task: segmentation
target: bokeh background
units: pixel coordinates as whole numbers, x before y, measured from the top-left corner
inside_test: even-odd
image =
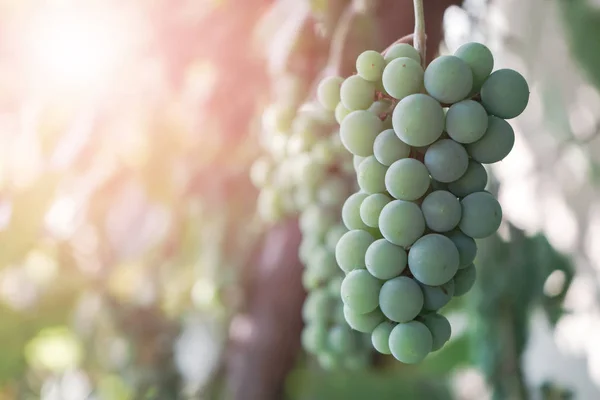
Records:
[[[257,217],[257,192],[247,173],[259,154],[262,113],[275,101],[309,96],[335,45],[344,47],[341,57],[352,60],[364,49],[381,49],[414,29],[411,0],[0,0],[0,399],[87,400],[171,399],[300,400],[327,399],[600,399],[600,134],[600,2],[593,0],[426,0],[425,5],[429,57],[452,51],[466,41],[481,41],[495,53],[496,68],[511,67],[525,75],[532,91],[527,111],[512,123],[518,138],[512,154],[493,168],[493,186],[504,208],[505,221],[498,234],[480,243],[479,279],[473,292],[447,306],[454,332],[449,344],[415,368],[382,358],[356,372],[323,372],[301,349],[302,266],[297,256],[300,237],[294,217],[272,225]]]

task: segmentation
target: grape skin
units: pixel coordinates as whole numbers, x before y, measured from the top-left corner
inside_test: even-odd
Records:
[[[493,70],[494,62],[493,56],[490,50],[485,45],[478,43],[473,42],[464,44],[457,49],[454,55],[463,60],[470,67],[473,74],[473,85],[472,94],[479,92],[481,86]]]
[[[344,316],[346,321],[351,328],[360,332],[367,333],[372,333],[375,328],[382,322],[384,321],[385,317],[382,312],[378,308],[371,312],[364,314],[360,314],[356,312],[344,304],[343,310]]]
[[[464,147],[455,141],[448,139],[442,139],[431,145],[425,153],[424,162],[432,178],[440,182],[449,183],[457,180],[465,173],[468,167],[468,154]]]
[[[475,240],[458,230],[456,230],[445,234],[455,245],[459,252],[459,269],[467,267],[472,264],[475,259],[477,251],[477,246]]]
[[[494,116],[489,116],[488,123],[488,127],[483,137],[476,142],[466,145],[467,152],[474,160],[481,163],[490,164],[500,161],[508,155],[514,146],[515,138],[514,132],[509,123],[502,119]]]
[[[426,234],[415,242],[409,251],[408,256],[408,266],[414,277],[420,282],[427,285],[434,286],[442,285],[452,279],[458,269],[459,261],[459,255],[458,250],[452,241],[448,238],[440,234]]]
[[[436,351],[442,348],[446,342],[450,339],[451,335],[451,326],[448,320],[444,316],[435,313],[431,313],[424,316],[419,319],[429,330],[432,336],[432,352]]]
[[[344,272],[348,273],[356,269],[361,269],[365,268],[365,255],[367,250],[371,243],[375,240],[371,234],[362,230],[351,230],[341,237],[337,244],[335,254],[336,260],[339,266]]]
[[[386,204],[393,200],[385,194],[381,193],[376,193],[371,195],[364,199],[360,207],[360,216],[364,223],[370,227],[377,228],[379,225],[379,218],[381,211]]]
[[[407,253],[403,248],[395,245],[384,239],[378,239],[369,246],[365,255],[365,262],[367,270],[376,278],[384,280],[390,279],[400,275],[406,267],[407,263]]]
[[[466,268],[462,269],[458,271],[454,278],[455,290],[454,296],[458,297],[462,296],[471,290],[476,280],[476,269],[473,263]]]
[[[444,129],[444,113],[441,104],[432,97],[425,94],[417,93],[408,96],[399,101],[394,110],[392,116],[393,129],[400,140],[412,147],[420,147],[429,145],[437,140],[441,135]]]
[[[463,100],[470,94],[473,84],[473,75],[469,66],[462,60],[455,56],[446,55],[439,57],[432,61],[426,69],[424,75],[424,83],[427,93],[441,103],[451,104]]]
[[[411,158],[404,158],[393,163],[388,169],[386,173],[384,183],[387,190],[393,197],[399,200],[413,201],[423,196],[430,186],[430,181],[429,172],[426,166],[418,160]]]
[[[395,322],[407,322],[415,318],[421,311],[423,307],[423,294],[419,285],[416,281],[408,277],[400,276],[387,281],[381,287],[379,294],[379,306],[384,315],[389,319]]]
[[[423,293],[424,300],[424,304],[423,306],[424,310],[435,311],[439,310],[447,304],[451,299],[454,294],[454,282],[455,281],[451,280],[446,283],[442,285],[438,286],[431,286],[420,283],[419,284]]]
[[[462,216],[459,225],[460,230],[468,236],[477,239],[485,238],[495,233],[501,224],[502,218],[502,210],[500,205],[493,195],[487,192],[477,192],[469,195],[461,200]]]
[[[304,328],[301,335],[301,340],[303,348],[312,353],[317,353],[323,351],[327,348],[328,331],[325,324],[316,322],[308,323]]]
[[[302,314],[304,321],[314,322],[328,322],[334,306],[333,298],[329,294],[327,290],[323,288],[319,288],[310,292],[307,297],[303,305]]]
[[[366,269],[355,269],[347,274],[342,283],[341,292],[341,296],[344,304],[359,314],[364,314],[375,310],[379,304],[379,294],[381,286],[381,282],[370,274]]]
[[[349,230],[342,224],[338,224],[331,227],[326,234],[325,239],[326,246],[329,251],[335,252],[335,248],[339,239]]]
[[[328,250],[324,246],[320,246],[309,256],[308,263],[306,263],[307,268],[316,272],[318,279],[325,281],[335,276],[339,271],[339,270],[334,253]]]
[[[327,339],[328,345],[328,349],[331,349],[332,352],[339,354],[347,354],[355,351],[358,346],[357,338],[355,334],[348,326],[342,325],[338,325],[333,327],[329,330]]]
[[[425,230],[425,220],[419,206],[411,202],[400,200],[394,200],[386,205],[382,210],[380,216],[379,225],[381,233],[385,239],[394,244],[399,246],[406,247],[412,245],[417,239],[421,237]]]
[[[408,44],[402,43],[397,43],[390,47],[386,53],[384,57],[386,63],[390,63],[394,59],[402,57],[407,57],[412,59],[420,64],[421,62],[421,58],[419,52],[412,46]]]
[[[383,85],[387,93],[396,99],[400,100],[411,94],[419,93],[421,91],[423,84],[424,71],[419,62],[407,57],[401,57],[393,60],[384,68],[382,79]]]
[[[521,114],[525,109],[528,103],[529,97],[529,88],[527,82],[521,74],[511,69],[501,69],[494,72],[486,79],[481,88],[481,101],[486,110],[491,114],[504,119],[509,119],[514,118]]]
[[[396,325],[392,322],[388,321],[384,321],[375,328],[372,333],[371,339],[373,347],[380,353],[383,354],[390,355],[391,351],[389,345],[389,339],[391,332]]]
[[[437,232],[446,232],[450,231],[456,227],[460,221],[461,217],[461,206],[459,200],[451,193],[447,191],[439,190],[432,192],[426,196],[421,205],[421,208],[428,228]]]
[[[383,56],[379,53],[375,51],[371,50],[367,50],[362,53],[357,57],[356,64],[356,69],[359,76],[368,81],[377,81],[381,78],[383,70],[385,66],[385,61]]]
[[[378,117],[368,111],[362,110],[352,112],[345,117],[340,126],[340,137],[345,148],[354,155],[365,157],[369,156],[373,154],[373,145],[376,137],[382,129],[382,122]]]
[[[338,103],[335,109],[335,118],[338,123],[339,124],[343,123],[342,122],[345,118],[351,111],[344,107],[344,106],[341,102],[339,103]]]
[[[411,149],[408,145],[400,140],[396,135],[393,129],[386,129],[377,136],[374,142],[374,148],[373,150],[375,158],[382,164],[386,166],[391,166],[396,161],[409,157]]]
[[[460,143],[471,143],[480,139],[485,133],[488,123],[488,115],[484,107],[478,102],[471,100],[464,100],[452,105],[448,110],[446,114],[446,131],[453,140]]]
[[[411,321],[406,323],[402,323],[395,326],[390,334],[389,345],[392,355],[398,360],[407,364],[415,364],[424,360],[427,355],[431,352],[433,344],[433,338],[428,328],[422,323],[418,321]]]
[[[360,208],[364,200],[369,195],[360,191],[349,196],[346,200],[342,208],[342,220],[347,229],[351,230],[364,229],[369,228],[362,220],[360,216]]]
[[[374,101],[375,87],[372,82],[370,82],[357,75],[348,77],[341,85],[340,92],[341,101],[345,108],[352,111],[359,110],[365,110],[369,108]]]
[[[473,160],[469,160],[469,163],[466,172],[457,180],[448,184],[446,189],[458,197],[464,197],[472,193],[482,191],[485,189],[488,179],[487,173],[483,165]]]
[[[357,171],[357,179],[360,189],[364,192],[370,194],[385,192],[386,188],[385,178],[386,176],[387,168],[376,160],[374,156],[369,156],[359,164]]]
[[[340,101],[340,89],[344,79],[338,76],[333,76],[322,79],[317,88],[317,98],[319,102],[325,109],[333,111],[335,110],[337,105]]]

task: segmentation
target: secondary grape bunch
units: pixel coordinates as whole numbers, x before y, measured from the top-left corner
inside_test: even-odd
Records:
[[[302,234],[299,256],[305,267],[303,274],[303,284],[308,293],[301,313],[305,323],[301,338],[304,349],[309,353],[315,355],[320,365],[326,369],[348,368],[353,369],[362,367],[368,363],[371,351],[369,337],[353,331],[345,322],[339,291],[343,275],[335,259],[335,246],[339,238],[347,231],[340,219],[341,208],[346,198],[354,189],[354,173],[352,159],[341,144],[333,112],[325,109],[317,102],[302,104],[293,118],[285,124],[277,125],[277,121],[282,122],[279,105],[274,105],[265,112],[263,132],[266,151],[262,158],[256,161],[251,171],[252,180],[261,190],[259,197],[259,214],[267,221],[274,221],[289,216],[299,215],[299,224]]]
[[[480,43],[466,43],[452,55],[439,56],[423,70],[419,52],[409,44],[396,44],[383,54],[373,51],[365,51],[356,60],[356,74],[346,79],[331,77],[322,80],[319,89],[319,100],[325,108],[333,110],[340,125],[340,141],[353,156],[359,190],[347,198],[342,209],[342,219],[348,231],[339,239],[335,250],[336,260],[345,274],[340,288],[346,322],[356,331],[370,333],[374,349],[406,363],[420,363],[428,354],[441,348],[451,337],[451,323],[438,311],[455,296],[462,296],[470,290],[476,279],[475,257],[477,250],[475,239],[484,238],[496,232],[502,220],[502,209],[493,195],[485,190],[488,178],[483,164],[498,162],[508,155],[514,144],[514,133],[508,121],[523,112],[528,102],[529,88],[524,78],[515,70],[501,69],[493,72],[494,59],[489,49]]]

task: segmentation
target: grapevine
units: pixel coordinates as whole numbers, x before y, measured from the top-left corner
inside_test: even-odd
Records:
[[[476,239],[485,238],[497,232],[502,220],[502,209],[495,197],[485,189],[488,178],[484,165],[500,161],[508,155],[514,145],[514,133],[507,120],[519,116],[527,106],[529,95],[528,83],[518,72],[508,69],[493,71],[494,59],[489,49],[480,43],[466,43],[452,55],[442,55],[425,66],[424,30],[421,1],[415,1],[416,27],[414,38],[415,46],[397,42],[381,53],[369,49],[356,58],[356,74],[345,79],[337,76],[324,78],[319,88],[319,100],[324,108],[335,110],[341,144],[353,156],[359,190],[347,198],[342,208],[342,218],[347,231],[339,239],[335,247],[336,261],[345,275],[340,288],[346,323],[355,330],[371,334],[373,347],[382,354],[391,354],[399,361],[410,364],[419,363],[430,353],[439,350],[451,337],[451,323],[439,312],[452,298],[466,294],[476,281]]]

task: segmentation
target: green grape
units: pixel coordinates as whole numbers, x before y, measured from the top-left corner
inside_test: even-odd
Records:
[[[356,64],[356,69],[359,76],[368,81],[376,82],[381,79],[382,73],[385,66],[385,61],[383,56],[379,53],[375,51],[371,50],[367,50],[362,53],[357,57]]]
[[[432,191],[441,190],[448,190],[448,184],[441,182],[437,181],[434,179],[432,179],[431,182],[431,189]]]
[[[334,252],[329,250],[324,247],[320,247],[313,253],[309,256],[309,260],[307,264],[308,269],[317,271],[317,273],[324,281],[336,276],[339,271]]]
[[[339,275],[330,279],[327,285],[327,290],[329,291],[330,295],[334,297],[338,297],[340,295],[341,285],[343,280],[343,276]]]
[[[395,323],[388,321],[384,321],[375,328],[372,333],[371,337],[372,345],[379,353],[388,355],[392,353],[389,346],[389,339],[391,332],[396,325]]]
[[[340,93],[341,101],[345,108],[352,111],[359,110],[366,110],[371,106],[374,100],[375,92],[375,87],[373,83],[368,81],[357,75],[355,75],[347,78],[341,85]]]
[[[360,207],[360,216],[364,223],[370,227],[377,228],[379,225],[379,218],[381,211],[386,204],[393,200],[385,194],[381,193],[370,194],[367,198],[365,198]]]
[[[493,70],[494,62],[493,56],[490,50],[485,46],[483,44],[471,42],[472,43],[467,43],[459,47],[454,54],[456,56],[464,61],[471,69],[473,76],[473,85],[472,94],[479,92],[481,86]]]
[[[340,356],[331,352],[322,352],[317,355],[317,359],[321,368],[329,371],[339,369],[342,363]]]
[[[396,161],[409,157],[411,149],[408,145],[400,140],[396,135],[393,129],[386,129],[377,136],[374,142],[374,147],[373,149],[375,158],[382,164],[386,166],[391,166]]]
[[[461,218],[461,206],[459,201],[455,195],[447,191],[440,190],[432,192],[426,196],[421,205],[421,209],[423,213],[427,227],[433,231],[438,232],[448,232],[455,228],[458,224]]]
[[[428,94],[437,100],[442,103],[450,104],[458,102],[466,98],[471,92],[473,85],[473,75],[469,65],[459,58],[455,56],[445,55],[434,59],[427,67],[424,74],[424,82],[425,88]]]
[[[287,146],[286,150],[288,155],[297,155],[302,153],[311,150],[318,140],[318,136],[312,131],[304,131],[302,132],[295,132],[291,134],[287,142]]]
[[[374,156],[369,156],[359,164],[357,171],[357,178],[358,184],[361,190],[366,193],[371,194],[385,192],[386,188],[385,183],[385,179],[387,168],[376,160]]]
[[[379,227],[384,238],[393,244],[404,247],[412,245],[425,231],[425,220],[419,206],[414,203],[401,200],[394,200],[385,206],[380,214]]]
[[[372,243],[367,250],[365,257],[365,262],[367,270],[376,278],[384,280],[390,279],[400,275],[406,267],[407,263],[407,254],[404,249],[391,243],[384,239],[379,239]]]
[[[341,102],[336,106],[335,111],[335,118],[339,125],[340,125],[345,118],[351,111],[344,107],[344,106]]]
[[[278,133],[272,135],[269,139],[268,145],[268,149],[270,152],[273,159],[278,160],[284,159],[287,155],[288,137],[282,133]]]
[[[299,225],[301,232],[305,234],[309,232],[320,237],[324,237],[329,228],[336,223],[337,218],[336,213],[333,213],[332,210],[319,206],[313,205],[303,211],[299,218]]]
[[[458,230],[456,230],[445,234],[449,239],[453,241],[459,252],[459,269],[465,268],[472,264],[476,256],[477,250],[477,246],[475,240]]]
[[[425,310],[434,311],[438,310],[445,306],[451,299],[454,294],[454,282],[455,281],[451,280],[446,283],[442,285],[438,286],[431,286],[420,283],[419,284],[423,293],[424,301],[423,307]]]
[[[394,110],[392,117],[393,129],[400,140],[410,146],[417,147],[426,146],[436,141],[441,135],[444,129],[444,113],[441,105],[433,98],[424,94],[417,93],[408,96],[399,101]]]
[[[339,266],[344,272],[348,273],[354,269],[365,269],[365,254],[370,244],[375,240],[369,232],[361,230],[351,230],[344,234],[338,241],[335,252],[336,260]]]
[[[457,180],[448,184],[446,189],[458,197],[464,197],[475,192],[483,191],[486,187],[488,178],[487,173],[483,165],[470,159],[466,172]]]
[[[402,43],[397,43],[390,47],[386,53],[384,57],[385,62],[388,63],[397,58],[404,57],[408,57],[412,59],[420,64],[421,62],[421,58],[419,52],[412,46],[408,44]]]
[[[282,194],[278,189],[271,187],[263,187],[260,192],[257,199],[257,208],[259,214],[264,221],[270,222],[274,222],[283,217],[284,211],[284,202]]]
[[[476,280],[476,267],[472,264],[466,268],[459,270],[456,274],[454,278],[454,282],[455,288],[454,296],[458,297],[462,296],[471,290]]]
[[[334,352],[340,354],[347,354],[355,351],[358,346],[358,341],[355,333],[345,324],[332,327],[329,331],[328,340],[329,346],[327,347]]]
[[[326,234],[325,239],[326,247],[331,251],[335,252],[335,248],[339,240],[348,230],[343,224],[338,224],[331,227]]]
[[[315,290],[327,282],[323,278],[318,271],[310,269],[305,269],[302,274],[302,283],[304,288],[309,291]]]
[[[485,238],[495,233],[498,229],[502,220],[502,208],[494,196],[487,192],[476,192],[467,196],[461,200],[462,216],[459,225],[460,230],[468,236],[477,239]]]
[[[475,142],[465,146],[470,156],[476,161],[486,164],[494,163],[502,160],[509,154],[513,147],[515,142],[515,137],[514,132],[510,124],[503,119],[493,116],[489,116],[488,123],[488,127],[483,137]]]
[[[326,165],[316,162],[307,154],[301,154],[294,159],[293,168],[294,181],[299,185],[308,187],[312,189],[313,187],[323,180],[327,172]]]
[[[368,111],[379,117],[384,114],[391,110],[391,109],[393,105],[390,101],[383,99],[385,100],[379,100],[374,102],[368,109]]]
[[[431,352],[433,344],[433,339],[430,331],[423,323],[416,321],[411,321],[406,323],[401,323],[395,326],[390,334],[389,345],[392,355],[399,361],[408,364],[415,364],[424,360],[427,355]]]
[[[442,348],[446,342],[450,339],[451,335],[451,326],[448,320],[442,315],[434,313],[430,313],[420,318],[420,322],[422,322],[429,330],[432,336],[433,342],[431,351],[433,352],[438,350]]]
[[[360,208],[363,202],[369,195],[360,191],[349,196],[346,200],[342,208],[342,220],[347,229],[351,230],[360,229],[367,229],[368,227],[362,220],[360,216]]]
[[[524,111],[528,103],[529,97],[529,88],[527,82],[521,74],[511,69],[501,69],[494,72],[486,79],[481,88],[481,101],[486,110],[491,114],[500,118],[509,119],[516,117]]]
[[[390,194],[396,199],[401,200],[413,201],[423,196],[430,186],[430,181],[429,172],[426,166],[418,160],[411,158],[404,158],[395,162],[389,167],[385,176],[385,187]]]
[[[382,129],[382,122],[378,117],[368,111],[362,110],[354,111],[347,115],[342,122],[340,126],[340,137],[345,148],[352,154],[365,157],[369,156],[373,154],[373,144],[375,139]]]
[[[384,321],[385,317],[382,312],[378,308],[371,312],[365,314],[361,314],[344,305],[343,310],[344,316],[347,323],[351,328],[357,331],[365,333],[372,333],[375,328],[382,322]]]
[[[335,160],[336,155],[333,149],[332,143],[328,140],[322,138],[316,143],[310,151],[310,158],[318,164],[330,166]]]
[[[464,100],[452,105],[448,110],[446,114],[446,131],[453,140],[460,143],[472,143],[480,139],[485,133],[488,123],[488,114],[481,104],[472,100]]]
[[[307,351],[314,354],[324,351],[327,347],[328,337],[328,330],[326,324],[321,323],[317,322],[313,322],[305,325],[301,335],[301,339],[302,347]]]
[[[445,236],[438,234],[427,234],[415,242],[408,254],[408,265],[411,272],[416,279],[421,283],[432,286],[438,286],[447,283],[455,274],[458,269],[459,261],[459,254],[457,248],[451,240]]]
[[[331,175],[318,188],[316,196],[320,204],[327,206],[339,206],[343,204],[348,196],[350,190],[348,182],[342,177],[338,175]]]
[[[334,307],[334,301],[327,290],[323,288],[319,288],[309,292],[303,305],[302,312],[303,320],[306,322],[321,322],[325,323],[329,321]]]
[[[355,170],[356,171],[357,171],[359,166],[367,157],[355,156],[357,155],[353,156],[353,166]]]
[[[333,76],[322,79],[317,88],[317,98],[320,104],[326,109],[331,111],[335,110],[337,105],[340,101],[340,89],[343,81],[345,80],[341,77]]]
[[[425,153],[424,162],[432,178],[440,182],[447,183],[455,181],[461,177],[466,171],[468,167],[468,153],[462,145],[450,139],[442,139],[431,145]]]
[[[254,186],[258,188],[262,188],[266,186],[269,182],[271,174],[273,170],[273,163],[269,158],[265,157],[259,157],[252,165],[250,171],[250,179]]]
[[[299,258],[303,264],[307,264],[312,254],[319,248],[323,246],[321,238],[317,235],[303,235],[302,240],[299,247]]]
[[[395,322],[407,322],[415,318],[422,310],[424,301],[423,294],[419,285],[415,280],[405,276],[400,276],[387,281],[381,287],[379,294],[379,306],[381,310],[387,318]]]
[[[388,63],[383,72],[382,81],[384,87],[387,93],[393,97],[400,100],[411,94],[419,93],[422,89],[423,85],[424,72],[419,62],[407,57],[401,57],[395,59]]]
[[[280,103],[275,103],[268,106],[264,112],[262,118],[262,123],[266,130],[273,132],[285,132],[290,129],[297,109],[292,104]]]
[[[356,312],[362,314],[370,312],[376,309],[379,304],[379,293],[381,286],[381,281],[372,276],[366,269],[356,269],[349,272],[343,280],[341,290],[341,296],[344,303],[346,305]]]

